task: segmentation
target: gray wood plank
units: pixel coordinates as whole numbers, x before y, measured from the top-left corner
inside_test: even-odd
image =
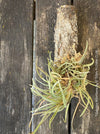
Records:
[[[68,2],[65,0],[39,0],[37,1],[36,2],[36,59],[38,59],[38,66],[39,66],[44,70],[46,71],[47,69],[47,64],[48,50],[51,51],[52,51],[52,57],[55,57],[53,56],[54,52],[54,28],[56,23],[57,9],[59,7],[62,5],[65,5],[69,3],[69,0]],[[58,114],[52,124],[52,128],[50,130],[49,127],[49,120],[45,121],[38,130],[37,133],[40,134],[63,134],[61,133],[66,134],[68,133],[68,125],[63,123],[63,118],[64,112]],[[40,120],[40,116],[36,117],[34,117],[34,128],[36,127]],[[35,100],[35,105],[38,99],[36,97]]]
[[[93,1],[91,0],[74,0],[74,5],[76,6],[78,15],[78,31],[79,45],[78,50],[82,52],[84,52],[81,50],[84,50],[86,44],[86,40],[88,41],[89,47],[88,49],[86,62],[88,63],[91,61],[91,57],[93,57],[95,61],[94,65],[91,68],[91,70],[88,79],[92,81],[96,82],[97,85],[100,85],[100,1],[98,0]],[[80,117],[79,117],[82,111],[82,107],[80,107],[78,111],[74,120],[73,131],[72,129],[72,134],[100,134],[100,89],[90,86],[87,87],[87,88],[93,100],[94,104],[94,108],[92,111],[90,107],[89,110],[91,111],[85,113],[82,118]],[[75,99],[72,103],[72,113],[73,113],[76,102]]]
[[[28,134],[29,130],[28,124],[29,124],[30,119],[30,115],[29,113],[31,109],[31,96],[29,84],[31,84],[32,72],[32,21],[33,5],[33,1],[31,0],[9,0],[0,0],[0,36],[1,56],[1,67],[0,65],[1,76],[0,83],[1,81],[0,94],[0,134]]]

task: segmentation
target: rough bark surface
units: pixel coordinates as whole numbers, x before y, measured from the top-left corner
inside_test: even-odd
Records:
[[[55,44],[55,61],[63,58],[67,56],[68,55],[73,56],[75,54],[78,43],[78,35],[77,31],[78,33],[77,21],[76,10],[74,6],[69,5],[65,5],[58,8],[57,13],[57,19],[55,27],[55,34],[54,38]],[[67,125],[68,127],[68,134],[70,134],[71,126],[71,122],[70,113],[68,115],[68,121],[67,119],[68,123]],[[69,111],[70,112],[70,108]]]
[[[78,40],[77,33],[77,23],[76,10],[74,6],[64,5],[65,6],[60,6],[62,7],[58,8],[57,13],[57,19],[55,29],[55,39],[54,37],[55,43],[55,61],[56,59],[57,58],[62,58],[68,54],[73,55],[74,55],[75,51],[75,47],[77,47]]]

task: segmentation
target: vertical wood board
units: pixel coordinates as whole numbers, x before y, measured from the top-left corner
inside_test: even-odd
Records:
[[[29,112],[31,109],[31,97],[29,84],[31,84],[32,72],[32,22],[33,6],[33,2],[32,0],[26,1],[28,0],[22,0],[18,1],[14,0],[0,0],[0,35],[1,55],[1,64],[0,68],[1,74],[0,84],[1,82],[0,97],[0,134],[28,134],[29,130],[29,129],[28,125],[30,120],[30,116]]]
[[[91,61],[91,57],[93,57],[95,61],[94,65],[91,68],[90,73],[88,79],[92,81],[96,82],[96,85],[100,85],[100,1],[98,0],[94,1],[90,0],[78,0],[76,1],[74,0],[74,5],[75,5],[77,9],[78,21],[78,38],[79,40],[78,51],[84,52],[83,51],[85,48],[86,44],[86,40],[87,40],[89,45],[87,54],[86,59],[86,63],[90,63]],[[79,117],[83,109],[80,107],[78,111],[74,120],[74,129],[72,130],[72,134],[100,134],[100,89],[96,88],[97,87],[88,86],[87,89],[93,100],[94,104],[94,109],[89,108],[89,111],[85,111],[87,112],[82,117]],[[76,102],[75,99],[72,103],[72,113],[73,113]]]
[[[47,63],[48,51],[52,51],[52,57],[55,57],[53,56],[54,50],[54,29],[56,22],[57,12],[57,8],[63,5],[69,4],[69,0],[68,2],[65,0],[37,0],[36,3],[36,40],[35,38],[36,44],[36,61],[38,58],[38,66],[42,68],[42,69],[46,71],[47,69]],[[56,117],[52,124],[52,127],[53,128],[49,129],[49,120],[46,121],[42,124],[37,133],[40,134],[63,134],[68,133],[68,125],[64,124],[63,121],[63,117],[64,113],[59,113]],[[35,128],[38,124],[41,118],[38,116],[36,117],[34,117],[34,126]],[[35,103],[35,105],[37,101],[39,99],[35,97]]]

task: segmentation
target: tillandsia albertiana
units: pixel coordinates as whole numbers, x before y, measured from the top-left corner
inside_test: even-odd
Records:
[[[89,84],[93,86],[97,86],[95,84],[87,79],[87,76],[90,70],[90,66],[92,66],[94,62],[93,57],[92,60],[91,58],[92,62],[88,64],[84,64],[83,62],[85,58],[88,45],[86,45],[86,48],[82,56],[80,53],[75,53],[75,55],[71,57],[68,55],[65,57],[56,61],[53,61],[51,58],[51,53],[49,53],[48,66],[48,73],[44,71],[40,68],[37,65],[36,67],[37,73],[40,78],[42,81],[42,82],[36,79],[36,81],[34,81],[33,80],[33,84],[31,88],[32,93],[36,96],[38,96],[41,98],[38,103],[38,107],[33,111],[32,112],[32,117],[35,115],[40,115],[43,117],[42,118],[38,125],[32,133],[33,134],[35,134],[38,129],[43,122],[49,117],[50,117],[49,123],[49,127],[51,128],[51,124],[58,112],[59,112],[65,109],[65,121],[64,119],[65,123],[67,119],[67,115],[70,103],[73,97],[78,99],[78,104],[77,102],[76,108],[73,115],[73,120],[79,105],[83,106],[83,110],[80,116],[82,116],[85,112],[87,109],[89,105],[93,110],[94,104],[93,106],[93,101],[86,88],[87,85]],[[38,83],[42,84],[42,86],[46,89],[41,89],[36,83],[37,80]]]

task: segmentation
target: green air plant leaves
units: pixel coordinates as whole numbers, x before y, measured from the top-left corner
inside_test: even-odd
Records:
[[[48,73],[44,71],[40,68],[37,66],[36,65],[36,70],[39,77],[40,77],[41,81],[36,79],[33,83],[31,90],[33,94],[40,97],[41,98],[38,103],[38,107],[33,111],[32,112],[33,116],[32,117],[36,115],[40,115],[43,117],[42,118],[38,125],[32,134],[35,134],[38,129],[43,122],[49,117],[50,117],[49,123],[49,127],[51,128],[51,124],[58,112],[59,112],[65,109],[65,118],[64,123],[67,119],[67,115],[70,103],[73,97],[78,99],[78,102],[75,110],[73,115],[72,122],[73,122],[74,117],[79,105],[83,106],[83,110],[80,116],[82,116],[85,112],[87,109],[89,105],[93,110],[93,101],[86,88],[87,85],[89,84],[93,86],[97,86],[95,84],[87,79],[87,76],[90,70],[90,66],[92,66],[94,62],[93,57],[92,60],[91,58],[92,62],[88,64],[84,64],[83,62],[85,58],[88,45],[86,45],[86,48],[83,54],[77,53],[72,57],[68,56],[64,57],[64,59],[60,59],[57,61],[56,62],[51,59],[51,52],[49,53],[48,64]],[[39,85],[42,85],[43,89],[36,84],[37,83],[39,83]]]

